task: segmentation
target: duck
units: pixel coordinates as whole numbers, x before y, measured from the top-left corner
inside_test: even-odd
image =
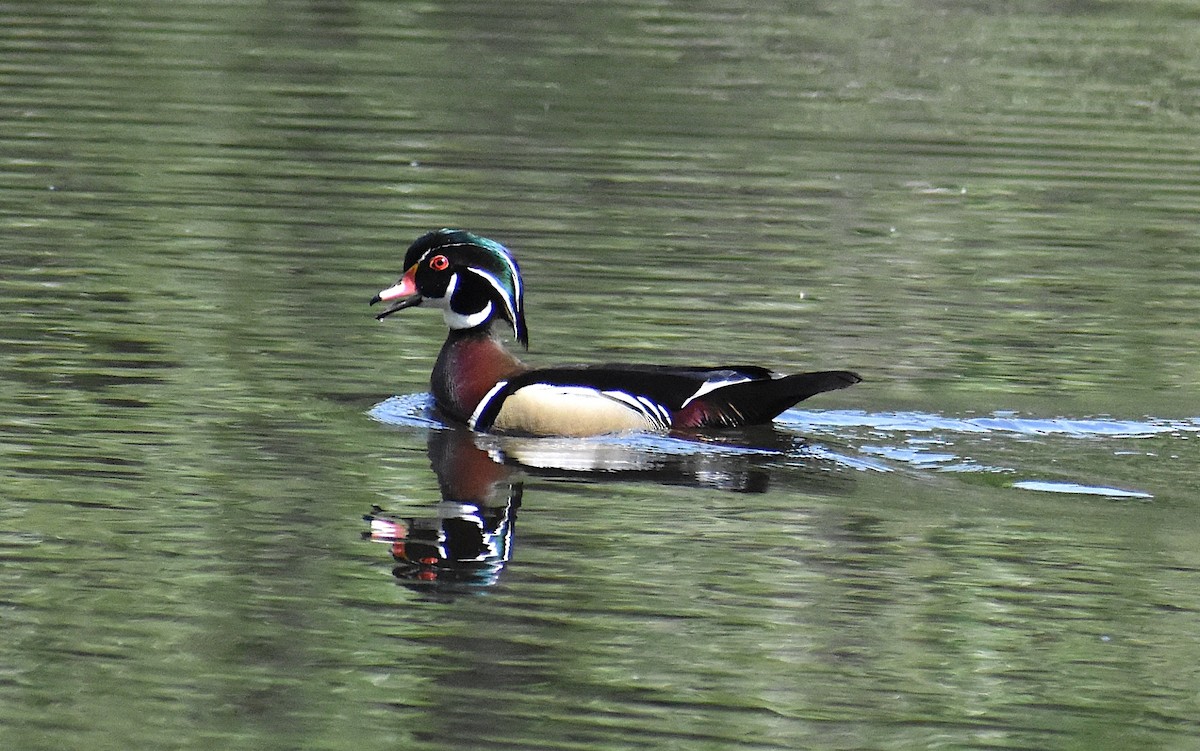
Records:
[[[379,321],[414,306],[440,309],[449,332],[432,369],[430,385],[434,406],[441,416],[478,432],[534,436],[581,437],[634,432],[662,433],[717,428],[734,428],[767,423],[797,403],[820,393],[846,388],[863,380],[856,372],[841,370],[781,374],[757,365],[690,366],[637,364],[590,364],[534,368],[524,363],[504,344],[508,332],[527,351],[530,343],[524,308],[524,282],[515,257],[503,244],[465,230],[444,228],[423,234],[407,248],[400,279],[371,298],[370,305],[386,304],[375,316]]]

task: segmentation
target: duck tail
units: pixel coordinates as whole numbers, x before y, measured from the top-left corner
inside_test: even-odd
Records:
[[[858,374],[850,371],[821,371],[745,381],[718,388],[699,398],[695,416],[700,418],[694,426],[699,427],[703,425],[733,427],[769,422],[785,410],[798,403],[817,394],[849,387],[862,381]]]

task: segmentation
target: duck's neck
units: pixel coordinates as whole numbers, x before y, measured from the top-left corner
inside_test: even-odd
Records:
[[[508,379],[527,369],[501,342],[488,325],[467,330],[451,330],[442,348],[432,373],[431,388],[437,406],[452,417],[463,422],[467,421],[480,401],[499,381]]]

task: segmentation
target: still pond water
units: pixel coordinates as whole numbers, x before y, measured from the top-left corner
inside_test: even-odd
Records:
[[[0,748],[525,749],[1200,748],[1200,8],[1191,2],[730,2],[47,2],[11,2],[0,11],[0,289]],[[768,428],[731,434],[524,442],[469,434],[429,420],[423,391],[445,328],[436,313],[418,309],[376,324],[365,302],[397,277],[404,247],[423,230],[466,226],[513,247],[525,270],[533,362],[756,362],[782,369],[855,368],[866,382],[807,402]]]

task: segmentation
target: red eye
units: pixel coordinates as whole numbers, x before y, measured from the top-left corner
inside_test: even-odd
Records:
[[[435,271],[444,271],[450,266],[449,262],[446,256],[442,255],[436,255],[429,260],[429,267]]]

